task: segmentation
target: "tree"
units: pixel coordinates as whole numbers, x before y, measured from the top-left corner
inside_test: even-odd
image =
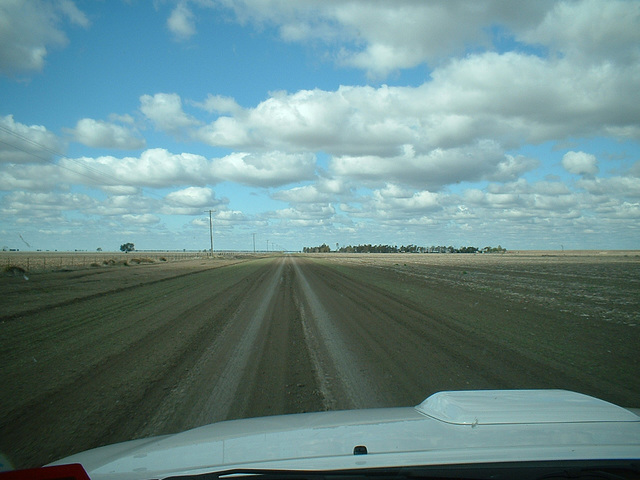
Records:
[[[127,253],[135,250],[134,245],[133,243],[126,243],[122,245],[121,244],[120,249],[121,251]]]

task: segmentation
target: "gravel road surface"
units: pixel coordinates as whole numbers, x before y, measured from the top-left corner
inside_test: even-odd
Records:
[[[464,282],[446,281],[444,267],[400,265],[360,265],[303,256],[277,256],[258,259],[186,262],[173,267],[156,265],[52,273],[1,279],[0,354],[0,451],[17,467],[35,467],[78,451],[130,439],[175,432],[226,419],[323,410],[414,405],[436,391],[451,389],[519,388],[562,388],[579,391],[627,406],[639,406],[638,326],[627,321],[591,321],[555,304],[526,300],[527,290],[514,279],[514,289],[493,287],[493,295],[479,288],[488,271],[477,270],[476,281],[464,270]]]

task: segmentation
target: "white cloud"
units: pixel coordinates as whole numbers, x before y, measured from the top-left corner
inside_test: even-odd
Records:
[[[27,156],[24,164],[17,166],[8,163],[0,169],[0,189],[10,190],[16,188],[32,190],[45,190],[77,184],[91,185],[100,188],[107,193],[132,195],[142,187],[161,188],[186,185],[193,187],[190,193],[206,191],[196,188],[218,183],[225,180],[260,187],[272,187],[313,179],[315,175],[315,156],[311,154],[291,154],[279,152],[257,153],[235,153],[220,158],[208,159],[203,156],[189,153],[174,154],[165,149],[156,148],[143,151],[139,157],[121,157],[109,156],[69,158],[61,158],[55,165],[34,165],[34,158]],[[17,160],[13,152],[8,152],[8,159]]]
[[[564,55],[569,55],[577,59],[593,62],[595,60],[614,60],[624,63],[636,63],[640,58],[640,9],[635,2],[616,0],[583,0],[570,2],[566,1],[557,2],[546,14],[544,20],[539,24],[520,34],[521,39],[530,43],[536,43],[550,47]]]
[[[380,212],[389,213],[397,218],[398,215],[403,216],[410,214],[414,216],[416,212],[420,212],[429,211],[440,208],[440,195],[429,191],[410,192],[395,185],[387,185],[385,188],[374,191],[372,198],[375,211]]]
[[[634,118],[639,112],[635,101],[640,99],[635,83],[640,79],[640,67],[636,66],[620,69],[608,63],[587,66],[575,64],[566,59],[556,61],[515,53],[496,54],[487,53],[453,61],[449,65],[433,72],[433,81],[425,86],[432,108],[437,112],[461,115],[473,119],[470,130],[455,134],[454,139],[461,142],[470,134],[482,133],[515,146],[523,142],[541,142],[564,137],[602,134],[612,127],[620,128],[636,125]]]
[[[338,201],[340,198],[351,194],[351,190],[344,181],[337,179],[320,178],[315,184],[302,186],[276,192],[271,195],[273,199],[294,203],[329,203]]]
[[[629,199],[640,200],[640,178],[636,177],[611,177],[607,178],[583,178],[577,182],[577,185],[593,195],[608,197],[609,198],[613,196]]]
[[[183,41],[188,39],[196,33],[195,24],[195,16],[183,0],[176,5],[167,21],[167,26],[177,40]]]
[[[119,185],[114,186],[101,186],[100,189],[104,192],[110,195],[115,196],[128,196],[139,195],[141,190],[139,187],[131,186]]]
[[[492,139],[504,148],[514,149],[528,142],[539,143],[571,136],[612,135],[619,134],[622,140],[640,131],[637,121],[640,116],[640,63],[621,70],[611,64],[584,66],[573,64],[565,59],[554,61],[517,53],[486,53],[455,60],[433,71],[431,80],[418,87],[340,87],[337,91],[303,90],[294,93],[276,92],[253,108],[235,111],[235,102],[225,99],[230,116],[223,116],[196,131],[193,137],[214,146],[249,149],[275,149],[285,151],[322,151],[339,156],[396,156],[404,145],[412,145],[417,152],[425,153],[434,149],[459,148]]]
[[[192,137],[212,146],[233,147],[252,147],[256,146],[256,142],[251,138],[246,126],[243,122],[231,117],[224,116],[209,124],[200,128]]]
[[[562,158],[562,166],[570,173],[578,175],[595,175],[599,171],[596,158],[594,155],[583,152],[568,151]]]
[[[160,218],[155,215],[146,213],[148,214],[128,214],[122,215],[121,219],[124,224],[141,225],[152,225],[156,224],[160,222]]]
[[[43,126],[19,124],[11,115],[0,118],[0,186],[5,193],[20,190],[33,196],[0,195],[0,211],[15,224],[30,221],[26,213],[32,205],[45,218],[45,211],[65,228],[73,221],[62,217],[65,211],[112,217],[113,224],[163,229],[162,220],[172,215],[199,215],[215,207],[218,225],[231,226],[245,221],[289,228],[293,237],[302,231],[326,235],[380,235],[461,231],[521,239],[558,238],[572,229],[616,235],[624,230],[633,245],[640,204],[640,161],[632,165],[640,136],[640,37],[638,1],[594,0],[518,2],[449,0],[376,2],[356,0],[346,2],[299,0],[172,0],[166,28],[178,39],[191,39],[204,20],[197,9],[227,5],[240,23],[260,25],[260,35],[275,26],[284,42],[302,42],[315,55],[313,62],[332,61],[339,65],[358,68],[377,80],[390,74],[394,85],[424,77],[410,86],[347,86],[309,90],[275,91],[253,106],[224,95],[237,86],[215,91],[199,103],[173,92],[139,96],[139,110],[155,129],[154,140],[163,145],[163,133],[206,145],[190,144],[192,153],[155,148],[127,156],[92,157],[75,145],[78,157],[56,160],[52,152],[63,148],[57,136]],[[14,73],[41,69],[49,49],[66,45],[65,29],[72,25],[88,27],[87,17],[69,0],[6,1],[0,7],[15,23],[0,28],[0,71]],[[77,113],[69,125],[82,118],[71,132],[76,141],[95,148],[144,148],[133,116],[113,114],[99,121]],[[523,180],[524,173],[539,169],[525,178],[542,178],[548,165],[521,152],[543,152],[571,140],[573,150],[562,157],[562,168],[577,176],[568,182]],[[266,203],[287,202],[287,208],[248,216],[226,204],[267,198]],[[584,138],[624,142],[611,148],[620,158],[604,155],[600,162],[583,145]],[[223,181],[262,188],[248,189],[225,184],[233,200],[216,198],[211,186]],[[76,187],[101,190],[100,199],[82,204],[83,197],[73,197]],[[21,23],[14,5],[43,7]],[[423,64],[425,69],[395,75],[395,71]],[[251,212],[264,212],[259,200],[251,204]],[[232,149],[223,154],[210,146]],[[465,182],[480,183],[465,191]],[[148,189],[163,188],[160,196]]]
[[[109,120],[113,123],[120,123],[124,124],[133,125],[135,122],[134,118],[130,115],[126,114],[121,115],[113,113],[108,116]]]
[[[439,2],[408,3],[404,2],[364,4],[357,2],[337,5],[334,10],[326,13],[338,21],[347,29],[364,39],[366,43],[362,49],[354,48],[342,50],[341,63],[367,70],[371,76],[384,77],[394,70],[399,69],[410,68],[427,61],[437,61],[447,54],[464,52],[465,44],[480,42],[488,43],[487,35],[479,28],[484,15],[470,4],[453,3],[447,8]],[[455,15],[451,15],[450,7],[455,11]]]
[[[75,141],[91,147],[100,148],[109,148],[130,150],[144,148],[146,141],[138,136],[129,128],[112,123],[88,118],[79,120],[74,130],[70,131],[73,135]]]
[[[182,102],[180,96],[176,94],[160,93],[153,95],[144,95],[140,97],[141,106],[140,109],[145,116],[160,130],[175,134],[188,127],[192,127],[198,125],[200,121],[182,111]]]
[[[73,159],[61,159],[59,163],[64,168],[63,172],[68,182],[77,183],[89,183],[94,185],[114,187],[127,186],[136,186],[164,187],[189,184],[194,185],[202,185],[213,180],[210,170],[210,162],[203,156],[187,153],[173,154],[164,149],[147,149],[138,157],[127,157],[119,158],[111,156],[103,156],[96,158],[84,157]]]
[[[192,102],[193,105],[198,107],[211,113],[228,114],[241,114],[242,109],[233,98],[226,96],[209,94],[203,102]]]
[[[251,220],[243,212],[235,210],[224,209],[214,213],[215,217],[215,223],[216,229],[222,226],[233,226],[235,225],[249,222]]]
[[[93,205],[88,213],[104,216],[108,216],[141,215],[153,212],[159,210],[160,201],[146,197],[140,194],[134,195],[116,195],[110,196],[101,202]],[[130,212],[136,212],[134,215]]]
[[[0,163],[38,163],[51,161],[62,148],[62,144],[55,135],[47,130],[44,126],[38,125],[26,125],[15,121],[12,114],[0,118]]]
[[[335,208],[330,204],[314,203],[312,204],[301,204],[294,207],[278,210],[265,214],[265,216],[281,220],[283,221],[283,225],[298,227],[305,227],[323,225],[330,225],[332,220],[336,213]]]
[[[490,48],[491,40],[486,27],[497,20],[515,29],[535,26],[541,21],[551,2],[543,1],[521,3],[516,6],[501,1],[469,2],[454,0],[437,0],[426,2],[417,2],[410,0],[397,0],[393,2],[372,2],[365,0],[354,0],[347,2],[333,2],[266,0],[258,2],[224,0],[222,3],[233,9],[240,23],[274,24],[278,27],[282,38],[289,42],[322,41],[338,63],[364,69],[372,77],[384,77],[394,70],[413,67],[425,62],[436,63],[447,55],[463,53],[469,44],[479,44]],[[341,45],[332,49],[338,39]]]
[[[283,185],[313,178],[315,169],[315,157],[311,154],[289,154],[275,151],[262,154],[238,153],[231,154],[222,158],[213,160],[212,171],[216,177],[226,180],[244,184],[265,187]]]
[[[491,141],[483,141],[467,147],[444,149],[434,149],[426,154],[417,154],[411,146],[406,146],[402,155],[386,158],[371,156],[351,156],[333,157],[329,168],[334,175],[373,182],[390,181],[415,186],[423,186],[435,191],[446,185],[467,181],[477,181],[503,173],[505,162],[510,163],[514,158],[506,158],[499,145]]]
[[[64,19],[74,25],[87,28],[90,23],[85,15],[76,6],[73,1],[67,0],[49,1],[45,0],[3,0],[0,4],[0,73],[7,75],[42,70],[47,55],[50,48],[63,47],[69,42],[61,26]]]
[[[483,178],[492,181],[512,181],[518,178],[525,173],[533,170],[540,166],[540,162],[536,159],[526,157],[521,155],[515,156],[509,155],[505,155],[503,159],[498,163],[494,171],[483,176]]]
[[[167,202],[173,205],[189,207],[196,207],[200,210],[203,208],[208,207],[217,202],[214,198],[214,193],[209,188],[199,187],[189,187],[187,188],[169,193],[166,197]]]
[[[221,117],[200,130],[197,137],[212,145],[233,147],[278,149],[287,151],[294,150],[322,150],[335,154],[393,154],[399,146],[416,140],[416,117],[407,108],[412,99],[411,89],[381,87],[377,89],[369,87],[341,87],[335,92],[316,90],[304,90],[291,94],[276,92],[252,109],[244,110],[235,117]]]
[[[628,64],[637,63],[640,50],[640,15],[636,2],[619,0],[593,0],[571,1],[541,0],[534,2],[507,2],[496,0],[469,2],[462,0],[434,0],[426,2],[399,0],[392,2],[371,2],[367,0],[352,0],[348,2],[331,2],[271,0],[252,1],[246,0],[220,0],[222,4],[233,10],[240,23],[252,22],[258,25],[270,24],[277,27],[283,40],[293,42],[321,42],[338,64],[364,69],[372,77],[383,78],[394,70],[410,68],[423,63],[438,65],[446,56],[463,54],[469,45],[493,49],[490,27],[497,25],[504,28],[504,35],[513,35],[521,42],[549,47],[562,56],[568,55],[577,60],[615,60]]]
[[[325,203],[333,201],[335,197],[330,194],[324,194],[318,191],[318,188],[314,185],[305,185],[307,186],[295,187],[291,189],[279,191],[272,194],[272,198],[286,202],[299,203],[318,203],[323,202]]]
[[[2,202],[2,213],[10,213],[15,216],[44,217],[48,215],[72,210],[83,211],[87,211],[96,205],[97,201],[88,195],[73,193],[66,193],[48,192],[46,193],[14,191],[3,197]]]
[[[3,164],[0,163],[0,190],[9,191],[15,190],[37,192],[47,192],[53,190],[68,190],[69,187],[63,173],[57,165],[53,164],[17,164],[13,163]]]
[[[72,24],[80,26],[84,28],[88,28],[91,23],[83,12],[79,10],[75,4],[73,0],[58,0],[57,6],[60,11]]]

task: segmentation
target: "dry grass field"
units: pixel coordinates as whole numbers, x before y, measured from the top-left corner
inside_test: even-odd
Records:
[[[174,432],[225,419],[320,410],[415,405],[434,392],[443,390],[514,388],[563,388],[588,394],[625,406],[640,407],[640,252],[510,252],[506,254],[401,254],[232,256],[144,262],[82,264],[75,258],[70,266],[52,263],[54,268],[5,271],[0,277],[0,451],[19,467],[41,465],[74,452],[129,439]]]
[[[127,266],[145,263],[152,263],[204,258],[210,255],[206,252],[132,252],[128,253],[118,252],[30,252],[11,251],[7,252],[0,252],[0,269],[6,273],[40,272],[91,267],[93,268],[109,266]]]

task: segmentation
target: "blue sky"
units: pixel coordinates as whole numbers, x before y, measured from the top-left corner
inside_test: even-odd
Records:
[[[304,246],[366,243],[471,246],[501,245],[509,249],[639,249],[640,240],[640,2],[608,0],[519,2],[489,1],[374,1],[196,0],[136,1],[6,0],[0,3],[0,244],[23,250],[115,250],[128,241],[140,249],[206,249],[209,245],[208,210],[214,209],[215,248],[249,250],[256,234],[257,246],[299,250]]]

